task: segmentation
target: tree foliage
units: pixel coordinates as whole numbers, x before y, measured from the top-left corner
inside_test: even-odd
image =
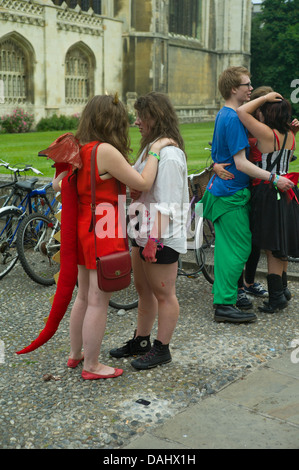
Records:
[[[254,87],[265,85],[270,86],[276,91],[280,93],[287,99],[291,101],[293,109],[294,115],[299,116],[299,0],[264,0],[262,7],[262,11],[253,17],[251,50],[252,56],[251,68],[252,76],[252,82]]]

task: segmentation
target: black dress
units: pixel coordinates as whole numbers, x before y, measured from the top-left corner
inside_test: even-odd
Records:
[[[252,243],[262,249],[271,250],[274,256],[286,260],[288,256],[295,257],[299,257],[299,191],[296,185],[292,191],[282,192],[272,183],[265,181],[254,180],[252,188],[250,223],[251,223],[252,239]],[[275,165],[272,171],[279,175],[285,176],[288,172],[289,164],[293,154],[293,150],[284,149],[279,159]],[[280,149],[270,153],[262,154],[262,160],[258,164],[260,168],[270,171],[271,165],[279,155]]]

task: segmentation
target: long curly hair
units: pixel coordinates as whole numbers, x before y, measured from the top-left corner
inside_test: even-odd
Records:
[[[155,123],[148,136],[142,137],[138,154],[139,157],[144,149],[148,147],[153,141],[161,137],[166,137],[171,138],[176,141],[180,149],[185,152],[185,148],[184,141],[180,133],[178,117],[174,108],[168,96],[162,93],[156,92],[151,92],[138,98],[135,103],[134,107],[138,113],[140,119],[145,120],[152,119]]]
[[[97,95],[90,99],[83,111],[75,137],[77,138],[81,145],[94,141],[99,141],[105,143],[109,143],[120,151],[128,162],[131,151],[129,133],[129,122],[127,110],[123,103],[119,99],[117,94],[113,95],[108,95]]]

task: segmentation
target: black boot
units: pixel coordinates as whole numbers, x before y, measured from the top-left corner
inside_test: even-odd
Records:
[[[276,274],[268,274],[267,278],[269,297],[269,301],[264,301],[264,306],[259,308],[260,312],[271,313],[275,313],[275,311],[283,309],[287,306],[287,301],[284,293],[282,281],[282,277]]]
[[[151,335],[143,337],[141,336],[135,337],[136,333],[135,329],[133,338],[124,344],[124,346],[110,350],[110,356],[117,358],[126,357],[136,355],[142,355],[148,352],[151,349],[150,336]]]
[[[145,355],[131,362],[131,365],[135,368],[139,370],[144,370],[152,368],[162,364],[168,363],[172,360],[168,344],[166,345],[162,344],[159,340],[154,340],[154,343],[150,351]]]
[[[291,299],[292,295],[290,291],[287,286],[287,273],[284,271],[283,270],[282,277],[282,281],[284,294],[288,302]]]
[[[214,316],[214,320],[217,322],[243,323],[248,322],[253,322],[257,320],[256,315],[252,312],[243,312],[233,305],[227,304],[229,305],[217,305]]]

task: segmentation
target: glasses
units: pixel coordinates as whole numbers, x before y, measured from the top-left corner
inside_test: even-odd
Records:
[[[247,83],[238,85],[241,86],[247,86],[249,90],[250,87],[252,87],[252,83],[250,82]]]

